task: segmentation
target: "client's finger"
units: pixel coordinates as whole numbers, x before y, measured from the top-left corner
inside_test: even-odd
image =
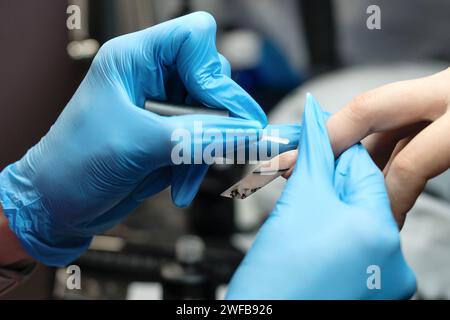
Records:
[[[448,169],[450,166],[450,136],[449,132],[450,124],[450,112],[448,112],[421,132],[395,157],[390,166],[386,178],[389,194],[391,198],[392,209],[399,225],[402,226],[407,213],[413,206],[417,198],[423,190],[427,181]]]
[[[363,140],[363,145],[364,145],[374,161],[381,170],[385,168],[392,156],[393,151],[397,148],[399,142],[408,137],[412,137],[416,135],[426,127],[430,123],[424,121],[397,129],[381,132],[374,133]]]
[[[338,156],[345,150],[369,135],[376,132],[381,132],[399,128],[423,121],[433,121],[445,113],[450,100],[450,68],[444,71],[431,76],[419,79],[399,82],[387,85],[360,95],[352,101],[344,108],[329,119],[327,126],[335,155]]]

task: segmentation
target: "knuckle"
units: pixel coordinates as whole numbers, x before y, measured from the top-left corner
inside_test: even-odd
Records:
[[[382,255],[391,253],[400,250],[400,237],[397,228],[395,228],[395,224],[390,224],[390,222],[385,219],[373,219],[373,213],[364,214],[364,212],[360,212],[356,217],[353,217],[352,222],[350,222],[352,231],[355,236],[355,239],[358,239],[359,247],[363,252],[370,251],[368,252],[378,253]]]
[[[376,98],[377,94],[373,91],[368,91],[370,92],[363,93],[352,99],[348,106],[349,115],[353,121],[360,123],[362,121],[366,122],[371,119],[372,111],[372,103]]]
[[[406,179],[410,177],[417,177],[419,171],[418,171],[414,161],[407,155],[400,153],[393,161],[391,167],[389,171],[393,173],[398,177],[402,179]]]
[[[192,16],[192,21],[194,22],[190,27],[192,31],[197,32],[216,32],[217,26],[216,22],[214,18],[210,13],[203,11],[198,11],[200,12],[195,12]]]
[[[102,57],[108,56],[114,53],[115,49],[117,46],[118,38],[113,38],[104,43],[100,48],[98,52],[97,56]]]
[[[106,79],[113,80],[112,75],[116,73],[120,69],[129,70],[129,62],[132,61],[134,52],[140,48],[135,45],[130,45],[134,42],[129,41],[131,35],[123,35],[125,36],[120,36],[107,41],[101,46],[91,65],[91,69]]]
[[[350,229],[346,229],[352,236],[353,241],[350,246],[354,252],[355,256],[367,256],[369,252],[372,262],[374,257],[380,264],[380,266],[391,268],[396,268],[398,276],[394,281],[399,286],[390,292],[391,298],[403,299],[411,297],[416,290],[416,279],[414,274],[404,259],[402,254],[400,234],[393,221],[390,221],[374,212],[362,212],[358,211],[356,214],[349,217],[350,221],[345,221],[345,225]]]
[[[114,55],[115,49],[117,45],[117,40],[115,39],[111,39],[103,44],[100,48],[95,57],[92,63],[92,67],[95,68],[102,68],[106,66],[109,66]]]

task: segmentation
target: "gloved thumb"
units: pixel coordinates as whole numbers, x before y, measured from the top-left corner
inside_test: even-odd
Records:
[[[258,121],[264,127],[267,123],[267,117],[257,102],[224,72],[221,59],[216,47],[216,35],[217,27],[214,18],[206,12],[197,12],[173,20],[160,27],[167,27],[165,34],[169,31],[172,35],[172,40],[168,41],[165,35],[159,39],[162,48],[161,53],[162,63],[166,65],[176,65],[179,76],[191,97],[202,104],[212,108],[228,109],[232,117]]]
[[[375,164],[362,144],[357,144],[342,154],[337,161],[334,184],[340,199],[346,203],[353,206],[360,206],[369,209],[374,212],[390,212],[390,205],[383,174]]]
[[[209,167],[207,164],[200,164],[196,165],[180,165],[171,167],[172,173],[171,192],[172,200],[177,207],[183,208],[190,205],[200,188],[202,182],[208,171]],[[230,64],[226,58],[219,53],[219,57],[221,64],[221,72],[224,76],[231,77],[231,68]],[[186,100],[194,100],[189,95]]]
[[[308,93],[307,95],[305,109],[303,114],[302,127],[299,143],[299,154],[296,166],[293,173],[288,182],[285,190],[296,189],[303,184],[306,189],[316,191],[321,188],[321,193],[328,191],[333,193],[334,157],[333,152],[331,147],[325,122],[327,115],[322,111],[318,102]]]
[[[299,124],[270,125],[262,129],[257,121],[252,121],[234,118],[198,115],[196,116],[181,116],[167,120],[175,128],[184,130],[191,139],[182,139],[173,150],[180,150],[173,153],[172,178],[171,189],[173,202],[180,207],[188,206],[195,196],[202,181],[207,171],[207,164],[212,164],[218,158],[226,158],[228,163],[241,164],[258,160],[264,160],[297,147],[301,130]],[[179,155],[184,159],[180,165]]]

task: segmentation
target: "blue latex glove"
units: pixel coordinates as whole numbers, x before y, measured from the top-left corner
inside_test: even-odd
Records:
[[[308,95],[300,141],[300,151],[297,166],[275,208],[257,235],[255,242],[234,276],[230,285],[228,299],[393,299],[410,297],[415,292],[415,277],[405,261],[400,248],[399,232],[391,211],[383,176],[361,144],[348,149],[335,163],[325,124],[325,117],[316,101]],[[368,290],[379,285],[382,289]]]
[[[228,129],[262,129],[266,124],[266,116],[256,102],[229,77],[230,68],[226,60],[217,53],[215,45],[216,24],[208,13],[199,12],[170,21],[145,30],[113,39],[102,46],[87,75],[59,118],[44,138],[19,161],[7,167],[0,175],[0,200],[11,227],[31,256],[49,265],[64,265],[72,261],[88,248],[93,235],[101,233],[118,223],[145,199],[171,186],[173,201],[179,206],[186,206],[192,201],[207,170],[207,164],[173,166],[171,154],[174,143],[170,137],[175,129],[185,129],[193,134],[195,121],[202,121],[203,131],[213,128],[224,132]],[[204,116],[161,117],[143,109],[145,99],[166,100],[176,103],[196,101],[213,108],[227,108],[232,117]],[[286,126],[287,133],[295,142],[299,127]],[[226,135],[214,143],[221,146],[228,142]],[[235,146],[242,147],[241,140]]]

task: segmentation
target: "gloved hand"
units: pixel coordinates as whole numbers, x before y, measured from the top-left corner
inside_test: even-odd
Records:
[[[415,277],[405,261],[400,248],[399,232],[391,211],[383,176],[362,146],[357,145],[348,150],[335,162],[325,124],[325,116],[313,98],[308,96],[303,121],[298,160],[295,170],[276,206],[261,229],[253,245],[235,274],[230,285],[228,299],[392,299],[409,297],[415,292]]]
[[[200,12],[179,18],[142,31],[116,38],[103,45],[79,88],[47,135],[19,161],[7,167],[0,175],[0,200],[11,227],[30,255],[48,265],[64,265],[74,260],[88,247],[93,235],[101,233],[118,223],[143,200],[171,186],[174,203],[180,206],[187,206],[194,197],[207,170],[207,164],[175,166],[170,155],[175,143],[171,135],[176,129],[187,130],[196,144],[201,137],[194,131],[196,122],[201,123],[204,133],[213,128],[223,134],[227,129],[260,130],[267,124],[265,114],[254,100],[229,78],[230,68],[226,60],[217,53],[215,45],[216,22],[209,14]],[[180,103],[196,101],[212,108],[227,108],[232,117],[204,116],[161,117],[143,109],[145,99],[164,100]],[[228,142],[224,135],[214,141],[214,145],[222,146]],[[242,141],[238,141],[235,148],[242,147]],[[208,146],[199,141],[201,148]],[[291,126],[288,131],[295,133]]]

